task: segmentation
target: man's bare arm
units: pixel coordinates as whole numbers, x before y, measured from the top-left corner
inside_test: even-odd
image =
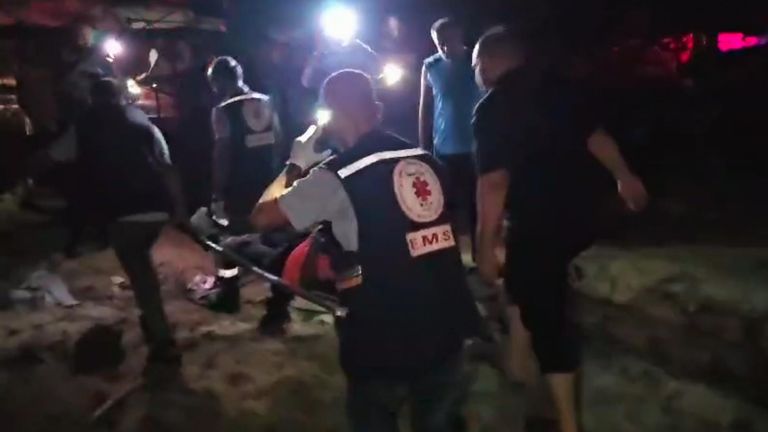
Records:
[[[477,238],[477,261],[479,274],[485,283],[492,284],[499,278],[499,265],[496,253],[496,247],[501,231],[506,199],[510,178],[509,173],[505,170],[498,170],[479,176],[477,187],[477,207],[478,215]]]
[[[432,137],[433,129],[433,95],[429,85],[426,69],[423,66],[421,74],[420,99],[419,108],[419,145],[425,150],[431,152],[433,147]]]
[[[277,198],[284,194],[303,173],[300,167],[289,163],[283,171],[272,183],[265,191],[250,215],[250,221],[257,231],[262,231],[280,228],[291,224],[277,203]]]
[[[284,212],[280,207],[276,198],[265,201],[259,202],[254,209],[250,216],[250,221],[253,227],[259,232],[269,231],[290,226],[290,222]]]
[[[627,207],[633,211],[640,211],[644,209],[648,201],[648,194],[641,179],[635,175],[626,162],[617,144],[612,136],[602,128],[599,128],[588,138],[587,145],[590,152],[612,175],[616,181],[618,186],[618,190]]]
[[[275,199],[285,193],[285,191],[291,187],[295,181],[302,177],[303,173],[300,167],[289,163],[286,167],[270,185],[265,190],[258,202],[260,203]]]

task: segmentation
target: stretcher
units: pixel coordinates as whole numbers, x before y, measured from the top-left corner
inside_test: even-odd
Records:
[[[291,284],[279,277],[257,266],[247,258],[233,250],[223,245],[212,236],[207,236],[196,231],[192,228],[183,226],[182,230],[205,249],[213,252],[229,260],[238,265],[241,269],[252,273],[265,280],[274,286],[308,302],[316,306],[338,318],[343,318],[347,316],[348,312],[347,308],[339,305],[336,301],[335,297],[322,293],[309,291],[295,284]]]

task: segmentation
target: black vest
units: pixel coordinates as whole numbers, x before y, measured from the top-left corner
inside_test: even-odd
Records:
[[[337,175],[349,196],[358,221],[359,249],[354,254],[362,272],[362,285],[341,292],[341,302],[351,310],[349,316],[339,323],[341,358],[342,367],[349,375],[405,377],[425,372],[460,350],[464,339],[472,335],[476,329],[479,317],[466,281],[456,237],[450,223],[451,218],[446,209],[445,185],[441,167],[432,156],[396,136],[379,131],[373,131],[361,139],[356,146],[323,164],[323,168]]]
[[[267,97],[261,94],[249,92],[232,98],[218,105],[228,120],[230,127],[230,176],[224,198],[230,212],[238,213],[242,211],[249,212],[276,175],[276,132],[274,128],[272,111]],[[267,111],[263,112],[253,112],[249,109],[260,105],[258,109]],[[259,104],[248,103],[259,100]]]

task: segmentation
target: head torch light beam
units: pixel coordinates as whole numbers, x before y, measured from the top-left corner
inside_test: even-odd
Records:
[[[103,48],[108,57],[113,58],[113,59],[121,55],[124,51],[124,47],[122,43],[116,39],[111,37],[104,41]]]
[[[330,8],[323,12],[320,18],[320,22],[323,32],[327,37],[344,42],[352,41],[357,33],[359,24],[357,13],[352,9],[348,7],[338,5]]]
[[[332,117],[332,113],[330,110],[323,108],[318,109],[315,115],[315,119],[318,126],[323,126],[329,123]]]
[[[381,77],[387,86],[392,86],[396,84],[401,81],[404,76],[405,72],[403,68],[399,65],[394,63],[387,63],[384,67]]]

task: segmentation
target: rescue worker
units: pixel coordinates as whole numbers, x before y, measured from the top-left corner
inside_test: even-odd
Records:
[[[478,272],[488,286],[494,286],[500,274],[500,265],[496,254],[502,222],[506,212],[511,220],[506,234],[507,250],[504,273],[504,285],[511,301],[511,370],[513,377],[534,385],[537,381],[526,354],[532,346],[541,371],[549,383],[558,414],[561,432],[578,432],[574,387],[575,374],[579,364],[579,337],[576,325],[571,319],[568,268],[571,261],[595,241],[599,208],[612,176],[625,203],[631,210],[640,211],[648,199],[642,181],[630,170],[616,144],[602,127],[595,108],[573,83],[529,60],[525,46],[505,28],[495,28],[486,33],[474,48],[473,61],[478,81],[489,92],[476,108],[474,122],[478,176]]]
[[[251,220],[257,230],[264,231],[289,226],[301,230],[323,222],[328,227],[340,249],[331,263],[337,278],[336,286],[341,304],[349,309],[349,315],[337,321],[340,344],[340,362],[348,381],[348,416],[353,431],[398,431],[398,410],[410,404],[414,432],[462,430],[461,406],[466,390],[462,369],[462,350],[465,339],[474,335],[479,327],[479,316],[467,285],[450,215],[445,205],[444,180],[440,165],[426,152],[379,128],[381,105],[377,103],[370,78],[360,71],[344,70],[332,75],[323,85],[322,101],[333,114],[324,131],[336,140],[339,154],[324,161],[277,198],[266,197],[255,207]],[[295,149],[291,160],[304,168],[324,158],[313,145]]]
[[[179,178],[171,164],[167,146],[161,133],[139,109],[122,104],[122,93],[117,83],[110,79],[101,79],[93,84],[91,92],[92,105],[82,116],[76,125],[77,147],[76,163],[82,176],[82,186],[93,210],[108,227],[109,240],[129,280],[141,313],[140,323],[149,351],[145,373],[150,379],[167,377],[169,373],[175,374],[179,370],[181,358],[163,308],[159,280],[151,259],[151,249],[162,229],[170,221],[182,223],[187,220],[185,204]]]
[[[219,57],[213,61],[207,72],[209,82],[214,92],[224,100],[212,110],[212,126],[214,140],[212,196],[210,210],[212,217],[225,228],[228,235],[244,235],[249,231],[248,215],[274,177],[280,157],[280,136],[279,121],[268,96],[250,90],[243,80],[242,66],[232,57]],[[223,260],[219,264],[219,269],[217,280],[211,293],[195,293],[195,300],[216,310],[232,313],[240,309],[238,267]],[[244,238],[239,243],[249,243],[252,239]]]
[[[279,123],[268,96],[251,91],[243,82],[243,70],[239,63],[231,57],[218,57],[208,69],[208,78],[213,91],[224,100],[212,110],[212,126],[215,139],[213,161],[213,192],[211,209],[215,218],[234,232],[247,230],[247,218],[253,207],[276,174],[276,167],[279,157]]]

